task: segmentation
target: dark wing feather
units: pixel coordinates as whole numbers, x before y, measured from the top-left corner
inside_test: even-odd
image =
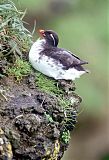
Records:
[[[78,57],[69,51],[68,51],[64,49],[54,47],[52,48],[46,48],[46,49],[42,51],[42,54],[50,57],[60,62],[63,66],[63,68],[67,70],[67,69],[72,68],[76,66],[80,66],[84,64],[87,64],[88,62],[82,60]],[[81,67],[79,67],[83,70],[83,66],[82,69]]]

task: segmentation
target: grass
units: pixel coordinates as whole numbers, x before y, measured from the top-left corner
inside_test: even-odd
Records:
[[[25,76],[26,76],[31,73],[31,67],[28,62],[25,61],[19,58],[15,61],[14,67],[13,65],[12,67],[8,69],[8,75],[12,76],[18,81],[19,81]]]
[[[57,83],[56,80],[50,78],[37,71],[36,76],[36,86],[38,87],[43,91],[47,93],[53,94],[57,96],[59,95],[57,94],[63,94],[63,90],[59,88]]]
[[[25,14],[25,12],[19,11],[16,7],[12,1],[6,0],[2,0],[0,4],[0,34],[1,40],[0,53],[0,58],[3,59],[3,58],[8,56],[12,54],[13,56],[11,58],[13,57],[13,59],[15,58],[16,60],[16,55],[22,57],[23,54],[21,53],[26,52],[29,50],[30,46],[32,43],[32,36],[31,34],[24,26],[23,18]],[[10,57],[6,58],[9,59],[9,58]]]

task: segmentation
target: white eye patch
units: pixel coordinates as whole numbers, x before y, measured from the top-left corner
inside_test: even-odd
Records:
[[[53,35],[51,34],[49,35],[52,37],[54,44],[55,47],[55,39]]]

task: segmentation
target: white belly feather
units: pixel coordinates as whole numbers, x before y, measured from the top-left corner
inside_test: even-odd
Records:
[[[32,46],[29,53],[29,60],[32,66],[37,70],[46,75],[50,77],[53,77],[55,79],[60,79],[71,80],[75,80],[75,78],[79,78],[81,75],[85,73],[85,71],[79,71],[74,68],[69,68],[71,69],[65,70],[63,69],[63,65],[59,63],[60,62],[55,63],[54,59],[53,59],[49,57],[44,55],[42,57],[40,54],[41,51],[43,51],[42,44],[46,42],[45,41],[43,38],[42,40],[38,39]]]

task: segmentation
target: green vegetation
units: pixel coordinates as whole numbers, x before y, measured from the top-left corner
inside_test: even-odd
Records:
[[[64,98],[60,97],[59,96],[59,100],[57,101],[59,101],[59,105],[62,106],[64,106],[65,109],[69,108],[70,107],[67,107],[71,105],[71,101],[67,99],[65,100]]]
[[[32,38],[31,34],[24,26],[23,22],[23,18],[25,14],[25,12],[22,12],[18,10],[13,2],[9,0],[2,0],[0,4],[0,36],[1,40],[0,51],[0,64],[1,70],[0,77],[3,77],[4,74],[7,74],[12,76],[16,78],[17,81],[21,80],[22,78],[30,73],[30,66],[28,63],[28,62],[22,60],[22,57],[25,57],[28,52],[30,47],[32,43]]]
[[[14,66],[12,66],[12,67],[8,69],[8,75],[13,76],[15,78],[16,78],[17,81],[19,81],[25,76],[26,76],[31,73],[31,67],[28,62],[25,61],[19,58],[17,59],[16,60],[14,64]]]
[[[63,131],[61,137],[62,141],[67,144],[68,142],[69,144],[69,141],[71,137],[70,138],[70,133],[68,129],[67,131]]]
[[[7,60],[12,62],[13,61],[16,59],[16,55],[22,57],[22,51],[23,53],[28,51],[30,46],[32,43],[32,37],[30,32],[24,27],[23,22],[23,18],[25,14],[25,12],[18,11],[13,2],[8,0],[2,0],[0,4],[0,35],[1,39],[0,54],[0,58],[2,59],[7,58]]]
[[[46,119],[48,119],[48,121],[52,123],[53,122],[54,122],[52,118],[49,114],[45,113]]]
[[[50,78],[37,71],[36,72],[36,86],[40,88],[41,90],[46,92],[47,93],[51,93],[56,95],[61,94],[63,93],[62,89],[59,88],[57,83],[54,79],[50,79]]]

